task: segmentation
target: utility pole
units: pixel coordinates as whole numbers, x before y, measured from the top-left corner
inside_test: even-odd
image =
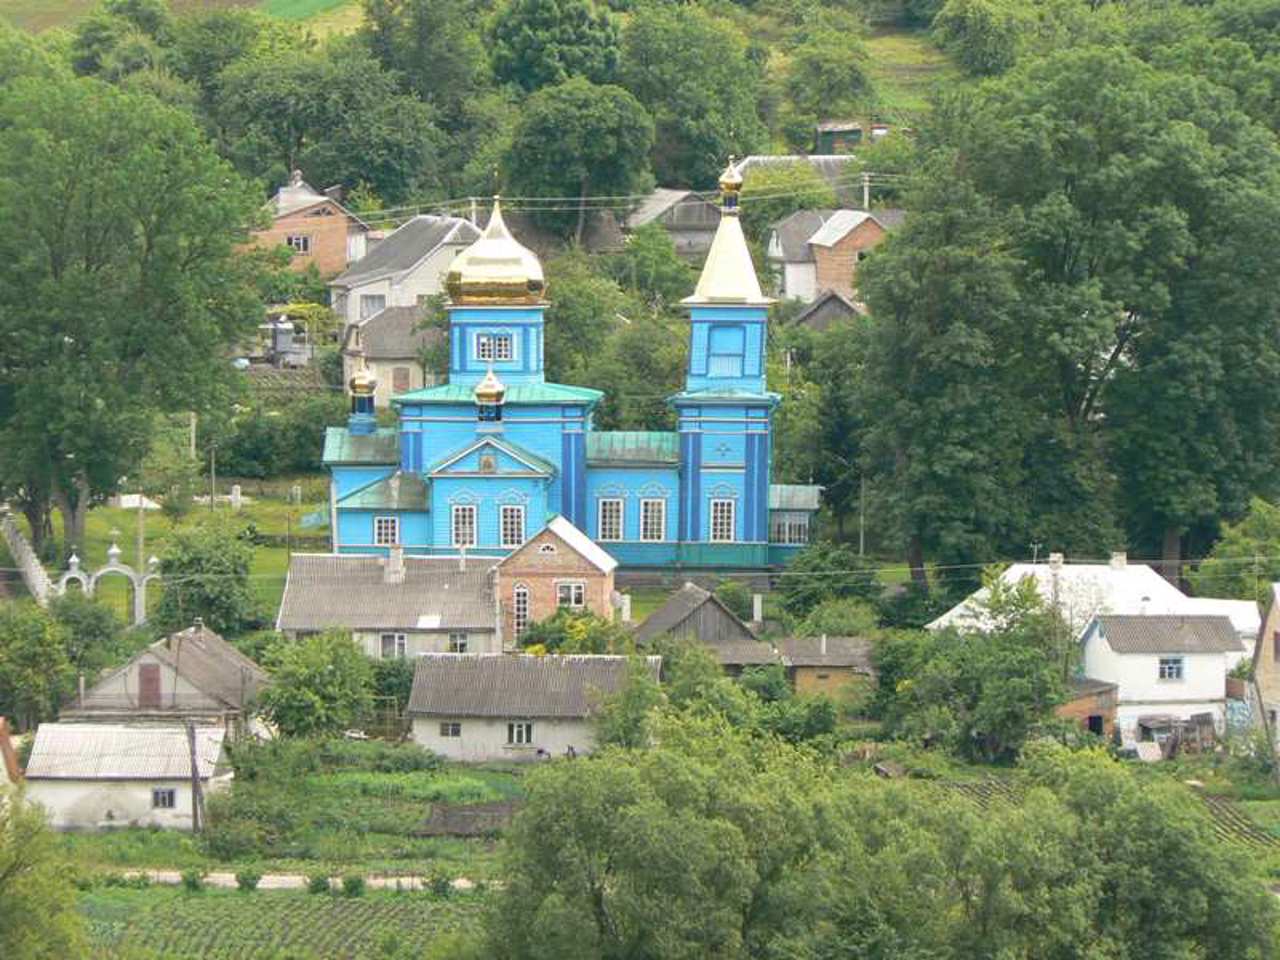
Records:
[[[861,173],[862,199],[862,207],[864,211],[869,211],[870,207],[870,198],[871,180],[869,171]]]
[[[192,828],[194,833],[201,832],[202,822],[203,802],[196,750],[196,735],[194,722],[188,719],[186,726],[189,748],[192,803]]]
[[[189,437],[189,457],[192,461],[197,459],[197,414],[194,410],[190,412]]]
[[[145,487],[141,479],[141,471],[139,471],[138,497],[136,543],[136,569],[142,572],[146,568],[145,545]]]
[[[209,503],[211,512],[215,511],[216,489],[216,445],[211,443],[210,450],[210,498]]]
[[[866,494],[865,474],[860,474],[859,491],[859,555],[860,559],[865,557],[865,492]]]

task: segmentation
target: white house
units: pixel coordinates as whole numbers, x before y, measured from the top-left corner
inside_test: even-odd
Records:
[[[1126,742],[1139,739],[1139,721],[1157,718],[1188,719],[1197,714],[1212,714],[1216,728],[1222,730],[1225,718],[1227,675],[1247,655],[1232,622],[1225,616],[1171,614],[1124,615],[1100,614],[1091,621],[1082,638],[1082,671],[1088,677],[1118,685],[1117,726]]]
[[[60,722],[43,724],[38,728],[26,773],[26,797],[46,808],[51,825],[60,829],[98,829],[127,826],[151,826],[190,830],[192,825],[192,756],[185,725],[111,724]],[[233,776],[224,754],[225,730],[221,727],[197,727],[195,733],[195,769],[206,795],[226,786]]]
[[[359,370],[366,369],[376,380],[374,395],[376,406],[387,407],[393,396],[435,384],[437,380],[434,374],[428,375],[422,366],[422,354],[428,346],[441,344],[446,338],[444,330],[423,327],[424,309],[416,306],[389,306],[369,318],[347,325],[342,346],[343,368],[343,381],[346,385]]]
[[[7,719],[0,715],[0,798],[10,788],[16,788],[22,780],[22,775]]]
[[[418,215],[409,220],[371,248],[367,254],[330,282],[331,304],[346,326],[367,319],[391,306],[417,306],[424,298],[444,292],[444,276],[455,255],[480,237],[480,231],[467,220],[448,216]]]
[[[412,737],[416,743],[450,759],[464,761],[523,760],[588,753],[595,744],[593,717],[604,699],[623,688],[628,674],[628,658],[619,656],[537,656],[518,654],[481,655],[427,654],[418,660],[407,711],[412,719]],[[659,675],[661,657],[647,657],[647,663],[656,682]]]

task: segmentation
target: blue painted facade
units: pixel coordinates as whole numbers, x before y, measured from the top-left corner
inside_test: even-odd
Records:
[[[684,390],[669,399],[678,417],[675,434],[615,434],[593,431],[592,417],[602,392],[545,382],[545,306],[539,304],[450,306],[450,366],[448,384],[402,394],[391,401],[399,417],[394,449],[378,463],[326,460],[332,475],[335,552],[381,552],[374,519],[397,516],[399,541],[410,554],[453,553],[462,545],[490,556],[507,554],[557,514],[565,516],[628,567],[764,568],[781,564],[798,546],[770,543],[771,416],[780,398],[766,389],[767,300],[735,304],[691,303],[688,366]],[[354,408],[349,428],[332,428],[325,449],[345,449],[350,437],[334,436],[333,431],[368,432],[367,413]],[[481,402],[494,377],[506,392],[499,404]],[[394,477],[422,478],[408,494],[407,487],[376,483]],[[602,503],[607,501],[609,529],[602,529]]]

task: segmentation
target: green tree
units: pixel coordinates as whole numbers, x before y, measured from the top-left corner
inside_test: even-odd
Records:
[[[933,32],[939,41],[969,73],[979,76],[989,76],[1003,73],[1012,67],[1017,59],[1020,40],[1028,25],[1024,7],[1015,0],[947,0],[933,20]]]
[[[211,629],[223,635],[235,635],[253,626],[258,618],[257,603],[249,582],[254,549],[237,525],[224,521],[209,521],[175,530],[159,560],[163,591],[152,621],[161,629],[167,631],[186,630],[198,616]]]
[[[836,636],[865,636],[878,628],[878,619],[875,607],[866,601],[848,598],[827,598],[813,606],[796,627],[796,636],[812,637],[825,635]]]
[[[375,57],[385,69],[399,74],[410,91],[420,99],[454,115],[481,84],[480,70],[483,64],[483,49],[470,6],[465,0],[364,0],[363,39]]]
[[[599,270],[597,262],[580,250],[572,250],[545,263],[550,302],[547,312],[546,335],[547,378],[555,382],[586,385],[602,383],[595,368],[599,365],[604,345],[608,344],[623,321],[639,317],[643,312],[637,303],[623,291],[617,283]]]
[[[55,716],[63,697],[70,691],[74,678],[74,669],[67,655],[68,637],[65,628],[47,612],[29,601],[0,605],[0,715],[12,716],[20,728],[26,729]]]
[[[575,213],[541,211],[538,218],[564,229],[572,228],[575,241],[580,243],[586,221],[588,196],[618,196],[644,192],[652,183],[647,160],[653,141],[653,122],[640,104],[628,91],[613,85],[598,86],[580,77],[535,92],[524,104],[506,160],[509,181],[513,189],[528,196],[579,197]],[[562,200],[561,205],[573,210],[573,201]]]
[[[786,80],[787,95],[796,111],[814,120],[835,118],[865,110],[875,97],[875,88],[868,71],[869,59],[865,48],[857,38],[844,31],[824,27],[808,32],[802,41],[791,51]]]
[[[95,75],[107,80],[119,80],[135,71],[159,66],[166,56],[165,48],[172,42],[173,20],[167,5],[163,0],[106,0],[77,25],[71,47],[72,65],[76,73],[82,75]]]
[[[220,91],[222,72],[235,63],[261,56],[282,56],[308,49],[315,41],[292,23],[243,7],[190,11],[174,21],[173,42],[168,61],[180,76],[196,85],[201,94],[201,107],[206,114],[212,114]]]
[[[73,881],[75,872],[59,853],[59,842],[47,825],[41,809],[19,795],[5,797],[0,804],[0,937],[7,960],[53,960],[86,955],[89,948],[84,932]]]
[[[234,252],[259,201],[254,192],[214,155],[190,118],[141,94],[120,92],[93,80],[25,78],[0,89],[0,219],[11,227],[0,243],[0,488],[18,492],[39,550],[44,547],[53,505],[63,515],[66,548],[84,545],[84,523],[91,500],[112,491],[146,451],[154,415],[159,411],[201,409],[233,374],[228,366],[208,362],[257,320],[250,263]],[[42,322],[31,324],[31,309],[38,302]]]
[[[109,606],[73,591],[51,600],[48,610],[57,624],[62,628],[68,662],[74,671],[92,680],[103,670],[123,662],[147,638],[127,635],[123,625]]]
[[[596,738],[598,746],[615,746],[630,749],[646,748],[651,742],[651,728],[654,711],[664,702],[662,691],[650,668],[646,657],[632,656],[629,662],[626,682],[620,691],[604,700],[596,720]]]
[[[882,591],[874,564],[858,556],[855,549],[825,541],[815,541],[799,552],[788,565],[781,579],[778,589],[783,606],[792,616],[803,617],[822,602],[833,599],[876,601]]]
[[[716,585],[714,592],[716,597],[722,602],[740,619],[744,621],[749,621],[753,619],[753,602],[751,589],[745,584],[739,581],[731,580],[724,580]]]
[[[567,608],[560,608],[551,616],[530,625],[520,637],[521,646],[558,654],[622,655],[634,652],[634,640],[629,630],[619,622],[608,620],[591,613],[577,612]]]
[[[592,83],[607,84],[614,80],[619,56],[619,35],[617,25],[607,10],[600,10],[589,0],[508,0],[494,15],[491,37],[492,67],[499,82],[515,84],[527,92],[562,83],[573,77],[580,77]]]
[[[660,224],[650,223],[631,231],[622,250],[606,258],[607,269],[616,282],[633,296],[637,297],[655,310],[676,304],[692,292],[696,279],[690,264],[677,253],[672,237]]]
[[[347,632],[335,630],[307,637],[297,641],[281,640],[268,651],[266,662],[273,681],[260,697],[263,713],[285,736],[317,736],[339,733],[357,723],[370,706],[374,676],[371,662],[357,646]]]
[[[1189,578],[1196,594],[1203,596],[1221,596],[1252,600],[1265,605],[1270,599],[1272,582],[1280,581],[1280,507],[1255,496],[1251,502],[1247,514],[1237,523],[1225,525],[1221,537],[1210,552],[1190,574]]]

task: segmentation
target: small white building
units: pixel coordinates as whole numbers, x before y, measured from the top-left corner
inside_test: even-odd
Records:
[[[628,675],[628,658],[620,656],[536,656],[519,654],[469,655],[427,654],[418,659],[407,712],[412,719],[412,737],[416,743],[449,759],[463,761],[524,760],[589,753],[595,745],[594,716],[605,698],[623,689]],[[656,682],[659,676],[661,657],[647,657],[646,661]]]
[[[1227,674],[1247,655],[1233,624],[1226,616],[1169,614],[1125,615],[1102,614],[1094,618],[1082,636],[1082,669],[1085,676],[1118,685],[1117,727],[1125,741],[1138,740],[1140,721],[1162,718],[1185,720],[1200,714],[1211,714],[1219,732],[1225,724]]]
[[[17,789],[22,780],[22,775],[8,722],[5,717],[0,716],[0,798],[11,788]]]
[[[104,829],[129,826],[151,826],[190,831],[192,824],[192,754],[185,725],[111,724],[59,722],[39,726],[26,772],[26,798],[46,808],[51,826],[60,829]],[[206,796],[228,785],[233,775],[224,753],[225,730],[221,727],[197,727],[195,733],[195,770]]]

